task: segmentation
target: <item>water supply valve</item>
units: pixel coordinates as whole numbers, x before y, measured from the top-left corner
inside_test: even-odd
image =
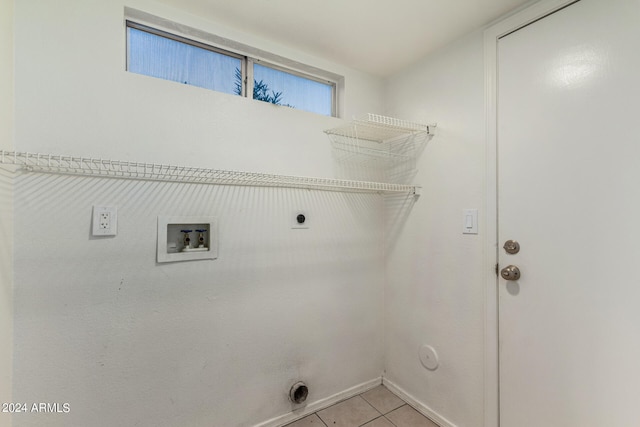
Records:
[[[206,243],[204,235],[204,233],[208,230],[204,229],[196,229],[198,230],[194,230],[199,233],[198,236],[198,248],[204,248],[206,247]]]
[[[186,229],[181,229],[180,232],[184,233],[183,242],[184,249],[189,249],[190,247],[190,243],[191,239],[190,238],[190,233],[194,230]]]

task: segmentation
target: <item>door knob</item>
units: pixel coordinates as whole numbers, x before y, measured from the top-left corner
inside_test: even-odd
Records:
[[[501,270],[501,274],[502,278],[506,280],[513,281],[518,280],[520,277],[520,271],[518,267],[513,265],[509,265]]]

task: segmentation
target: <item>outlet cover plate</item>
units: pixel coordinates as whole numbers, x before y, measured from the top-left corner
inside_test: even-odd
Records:
[[[100,206],[96,205],[93,206],[92,225],[92,236],[113,236],[117,235],[117,206]]]

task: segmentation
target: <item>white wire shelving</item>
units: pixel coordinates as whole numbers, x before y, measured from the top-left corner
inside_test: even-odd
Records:
[[[428,141],[433,137],[435,124],[422,124],[370,113],[361,116],[357,116],[347,125],[325,131],[331,142],[335,159],[342,168],[343,177],[388,182],[398,184],[406,184],[414,177],[416,170],[416,161]]]
[[[414,185],[402,185],[390,183],[347,180],[283,175],[189,167],[163,164],[146,163],[35,153],[7,151],[0,150],[0,165],[14,165],[19,171],[41,173],[141,180],[219,185],[296,188],[348,192],[363,192],[389,194],[400,193],[419,195],[419,187]]]

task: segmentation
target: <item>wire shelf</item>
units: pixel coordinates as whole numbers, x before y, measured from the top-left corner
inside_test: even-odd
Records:
[[[200,168],[162,164],[146,163],[57,155],[7,151],[0,151],[0,164],[17,166],[21,171],[30,172],[117,178],[141,180],[218,185],[227,185],[296,188],[349,192],[398,193],[419,194],[418,187],[413,185],[401,185],[390,183],[307,177]]]
[[[338,165],[340,175],[344,178],[368,180],[372,179],[399,184],[406,184],[416,174],[416,161],[426,144],[432,137],[435,124],[427,125],[369,113],[362,116],[357,116],[347,125],[325,131],[332,143],[333,153]]]

